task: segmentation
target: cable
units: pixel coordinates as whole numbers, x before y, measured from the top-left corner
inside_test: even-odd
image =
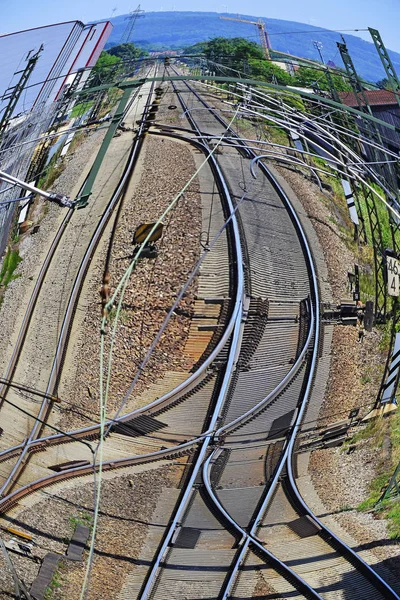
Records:
[[[7,404],[11,406],[21,412],[27,416],[32,418],[36,421],[55,431],[60,434],[64,435],[75,441],[79,442],[87,446],[90,450],[93,455],[94,451],[91,445],[87,442],[79,438],[74,437],[73,435],[56,427],[41,419],[9,400],[4,396],[0,396],[0,399]]]
[[[311,31],[312,30],[306,31],[301,31],[279,32],[272,32],[274,33],[268,32],[268,36],[274,35],[305,34],[324,33],[328,34],[332,32],[352,32],[367,31],[369,30],[365,28],[357,29],[347,29],[333,30],[319,29],[315,28]]]
[[[103,441],[105,422],[105,410],[107,403],[111,374],[112,354],[112,346],[111,347],[107,373],[106,386],[104,389],[103,370],[105,332],[107,317],[106,315],[102,317],[101,332],[100,367],[100,415],[101,419],[100,426],[101,437],[96,449],[96,453],[99,457],[98,464],[98,481],[96,493],[96,501],[94,515],[94,520],[88,560],[80,596],[80,600],[84,600],[88,591],[87,586],[92,567],[99,510],[102,479],[102,463]],[[130,276],[146,244],[149,240],[155,230],[173,208],[196,177],[202,168],[206,165],[218,147],[218,142],[205,159],[164,211],[148,234],[132,262],[121,279],[112,297],[109,301],[106,307],[108,311],[114,303],[118,293],[121,293],[116,313],[113,331],[111,335],[112,345],[115,338],[118,321],[122,303]]]

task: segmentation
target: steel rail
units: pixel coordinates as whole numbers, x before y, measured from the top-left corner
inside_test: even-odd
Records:
[[[294,377],[300,367],[311,340],[315,335],[313,310],[311,304],[311,316],[310,320],[311,324],[307,338],[307,340],[298,359],[288,375],[282,381],[272,393],[267,396],[267,400],[269,400],[283,389],[290,379]],[[270,562],[274,562],[275,565],[280,565],[280,570],[285,572],[287,579],[296,580],[298,588],[307,592],[309,598],[321,598],[311,587],[298,577],[271,554],[265,551],[265,550],[259,542],[255,541],[255,544],[259,546],[264,555],[267,554]],[[241,420],[245,421],[261,409],[261,405],[265,405],[266,399],[259,403],[252,410],[248,411],[241,417],[232,422],[231,427],[233,427],[238,424]],[[192,493],[191,487],[186,489],[186,495],[184,505],[179,507],[178,512],[178,516],[181,516],[186,506],[188,499]],[[149,587],[147,583],[141,598],[146,598],[151,588]],[[213,452],[210,457],[203,467],[203,473],[210,461],[214,454]],[[313,357],[315,358],[317,351],[317,344],[314,344],[314,348]],[[219,434],[228,427],[217,430],[214,440],[215,441],[217,434]],[[198,461],[205,458],[205,454],[204,452],[199,455]],[[309,377],[312,378],[313,372],[313,368],[312,364],[309,373]],[[177,95],[184,109],[185,106],[180,95]],[[172,533],[175,530],[177,519],[172,523],[173,528]],[[194,476],[188,485],[192,486],[195,478]],[[190,115],[190,122],[196,127],[195,123]],[[230,522],[233,522],[227,514],[225,510],[224,512]],[[316,277],[314,277],[314,283],[317,287]],[[154,568],[151,575],[155,576]],[[318,289],[316,292],[316,298],[318,298]],[[165,552],[166,546],[164,546],[163,553]],[[241,528],[235,525],[237,530]],[[160,564],[159,560],[156,567]],[[173,534],[169,538],[170,540]]]
[[[312,381],[316,367],[318,355],[318,345],[320,326],[318,281],[311,249],[308,243],[306,235],[295,210],[289,199],[283,189],[264,163],[259,163],[260,168],[271,182],[283,200],[289,212],[294,223],[302,245],[307,261],[312,289],[311,320],[309,331],[309,335],[313,336],[314,340],[311,361],[308,374],[306,387],[299,410],[295,418],[295,423],[290,437],[295,436],[301,422],[311,390]],[[270,484],[267,492],[252,526],[250,533],[254,536],[261,517],[264,513],[274,493],[284,466],[288,451],[288,444],[281,457],[273,479]],[[233,572],[224,593],[223,598],[227,597],[235,576]],[[234,568],[236,574],[245,554],[240,554]],[[249,154],[253,156],[253,160],[258,156],[243,144],[244,147]],[[233,135],[237,138],[236,134]]]
[[[312,140],[314,146],[321,149],[324,153],[329,155],[331,159],[324,158],[325,160],[335,162],[335,154],[342,152],[349,158],[353,159],[352,163],[345,164],[342,162],[343,166],[348,168],[349,170],[358,181],[368,186],[371,191],[382,200],[378,193],[369,186],[361,176],[363,174],[354,169],[357,167],[362,167],[364,172],[368,173],[384,190],[393,202],[398,206],[394,191],[390,190],[387,185],[375,171],[365,164],[355,151],[344,143],[341,139],[323,127],[317,122],[313,121],[313,126],[319,130],[319,136],[315,131],[307,130],[307,123],[303,121],[290,121],[287,117],[285,120],[269,115],[263,115],[252,109],[246,108],[246,113],[257,115],[276,123],[290,132],[294,132],[308,142],[310,138],[307,132],[320,139],[326,145],[323,146]],[[339,146],[340,150],[325,141],[327,135],[333,143]],[[383,152],[385,149],[378,145],[374,144],[369,144],[374,148]],[[393,212],[397,218],[399,218],[391,206],[386,204],[387,208]],[[330,152],[326,147],[327,143],[331,148]]]
[[[293,471],[293,464],[296,459],[294,448],[296,441],[296,437],[301,428],[301,423],[289,443],[286,462],[287,472],[287,480],[290,485],[290,491],[300,509],[301,514],[311,517],[321,528],[324,533],[324,538],[333,548],[337,550],[362,573],[383,596],[386,600],[399,600],[400,597],[382,577],[356,552],[346,544],[312,512],[304,500],[298,489]]]
[[[244,279],[243,264],[239,230],[235,214],[235,209],[231,199],[229,191],[215,157],[211,154],[210,158],[213,171],[223,195],[224,201],[232,218],[232,235],[234,240],[235,264],[236,294],[235,304],[240,306],[235,323],[227,362],[224,375],[209,425],[209,430],[214,428],[224,403],[229,386],[233,369],[235,365],[240,338],[244,292]],[[148,598],[155,583],[158,571],[182,514],[186,508],[193,491],[194,482],[201,469],[202,464],[212,441],[212,436],[208,435],[204,440],[192,469],[190,477],[186,483],[184,491],[153,562],[152,566],[144,581],[144,586],[140,596],[142,600]],[[186,108],[183,100],[179,97],[183,110]],[[205,143],[208,153],[211,152]],[[192,123],[196,129],[196,124]]]
[[[316,321],[312,304],[310,302],[310,317],[309,328],[307,338],[299,355],[291,369],[272,391],[263,399],[252,408],[229,423],[216,430],[214,434],[214,438],[217,442],[219,437],[225,436],[234,430],[242,426],[255,417],[260,412],[266,409],[269,403],[273,401],[287,386],[294,378],[304,363],[304,360],[313,340],[315,331]]]
[[[81,262],[67,305],[46,391],[46,396],[42,402],[37,419],[44,420],[53,403],[51,399],[63,364],[63,360],[78,300],[89,265],[95,250],[116,205],[128,181],[138,156],[142,142],[143,129],[141,127],[129,156],[122,176],[97,226],[87,249]],[[0,495],[6,495],[16,482],[19,475],[25,466],[28,459],[30,448],[44,425],[38,420],[36,420],[27,440],[23,443],[0,453],[0,458],[10,452],[14,452],[18,447],[22,451],[10,474],[3,484],[0,489]],[[153,91],[154,82],[151,86],[143,115],[147,115]],[[45,273],[40,282],[40,288],[43,283]],[[51,260],[47,261],[46,273]],[[67,215],[71,218],[72,210]],[[55,255],[53,251],[51,258]]]
[[[387,600],[399,600],[399,596],[392,589],[359,555],[350,548],[318,519],[309,508],[300,494],[295,483],[293,472],[294,445],[298,434],[301,429],[301,424],[307,408],[307,403],[312,387],[314,374],[318,358],[318,342],[320,333],[319,294],[317,277],[311,250],[299,219],[285,191],[263,162],[258,164],[270,180],[282,199],[284,199],[292,214],[292,218],[302,239],[302,245],[305,250],[313,288],[315,315],[314,347],[306,385],[301,405],[296,418],[289,442],[281,457],[273,479],[259,511],[259,517],[264,514],[271,500],[281,474],[286,464],[288,477],[294,493],[304,512],[318,523],[328,539],[332,539],[342,555],[346,560],[351,557],[350,563],[372,583],[377,590],[382,592]],[[251,533],[255,532],[260,523],[260,519],[256,519],[251,529]],[[226,125],[224,120],[211,111],[222,125]],[[256,158],[255,153],[247,150],[246,145],[242,144],[246,152]],[[202,104],[206,104],[199,96],[196,91],[192,91]],[[237,137],[234,131],[233,136]]]
[[[301,429],[301,423],[306,411],[306,404],[304,401],[297,416],[297,421],[295,426],[288,446],[285,452],[285,463],[282,462],[279,471],[279,475],[282,471],[286,463],[289,480],[293,490],[304,511],[319,524],[328,537],[330,536],[340,548],[341,553],[344,557],[351,556],[353,562],[358,563],[356,569],[363,573],[378,590],[384,592],[386,598],[393,600],[399,600],[399,597],[385,581],[355,552],[348,546],[325,525],[319,520],[309,508],[300,494],[294,480],[293,470],[294,446],[297,435]],[[316,305],[317,312],[316,327],[316,339],[318,339],[319,333],[319,301]],[[283,197],[287,195],[279,183],[275,179],[275,184]],[[313,378],[309,378],[307,385],[306,395],[310,393]],[[272,496],[272,492],[265,500],[262,508],[266,509]],[[269,170],[262,162],[258,165],[267,171]],[[318,356],[315,355],[313,360],[314,366]],[[278,479],[275,475],[275,487],[277,483]],[[253,525],[256,527],[257,523]]]
[[[219,600],[226,600],[229,596],[235,580],[238,571],[244,559],[246,553],[252,545],[264,559],[269,564],[288,581],[301,593],[310,600],[323,600],[321,596],[303,579],[288,566],[263,546],[261,542],[256,536],[252,529],[249,533],[235,521],[225,509],[213,490],[211,482],[211,473],[212,467],[211,463],[217,451],[214,451],[204,462],[202,472],[202,477],[205,488],[212,503],[220,514],[236,531],[241,537],[239,544],[240,548],[236,560]]]
[[[340,552],[345,558],[351,556],[353,566],[368,578],[371,583],[380,591],[385,590],[385,597],[389,600],[399,600],[399,597],[385,581],[354,551],[320,521],[309,508],[295,486],[293,490],[306,513],[320,525],[322,530],[326,533],[327,538],[331,537],[339,547]],[[286,457],[285,461],[291,485],[295,485],[293,473],[293,468],[294,446],[297,435],[301,430],[301,423],[305,414],[307,406],[304,401],[297,416],[297,420],[290,441],[285,453]],[[317,314],[316,325],[316,340],[319,336],[319,301],[316,305]],[[309,378],[305,395],[311,391],[312,382],[312,378]],[[266,497],[263,506],[265,511],[270,501],[272,494],[269,494],[269,498]],[[285,192],[277,180],[275,183],[281,194],[286,196]],[[313,359],[314,365],[317,359],[317,351]],[[259,164],[268,171],[266,166],[261,163]],[[281,473],[284,465],[282,462]],[[357,566],[353,565],[357,562]],[[318,344],[315,347],[317,350]],[[254,526],[258,525],[255,522]]]
[[[200,367],[183,382],[156,400],[143,407],[134,410],[116,419],[106,421],[107,426],[126,421],[142,414],[149,414],[153,408],[159,408],[173,398],[179,395],[191,385],[196,382],[199,378],[213,362],[225,345],[231,334],[237,318],[237,313],[240,307],[236,304],[229,321],[220,340],[217,345]],[[71,441],[71,436],[80,437],[89,436],[97,433],[99,429],[99,425],[94,425],[79,429],[70,431],[67,437],[63,434],[54,434],[34,440],[28,445],[32,448],[43,443],[61,443],[64,441]],[[11,451],[14,452],[25,445],[21,444],[0,453],[0,460]],[[185,140],[196,145],[201,151],[206,151],[206,147],[202,144],[193,140]],[[202,434],[202,437],[213,431],[209,430],[206,434]]]
[[[11,381],[22,349],[37,300],[41,289],[50,264],[56,250],[75,209],[70,208],[66,214],[51,245],[41,268],[25,313],[14,349],[5,374],[4,379]],[[0,388],[0,410],[4,402],[3,398],[9,387],[7,383],[3,383]]]
[[[0,500],[0,515],[5,513],[23,498],[45,487],[50,486],[63,480],[93,474],[94,471],[98,471],[100,467],[100,463],[96,463],[77,467],[72,467],[61,472],[46,476],[25,485],[12,492]],[[107,470],[120,468],[175,458],[192,453],[198,443],[197,439],[177,446],[139,455],[135,455],[128,457],[103,461],[102,466],[102,470]]]

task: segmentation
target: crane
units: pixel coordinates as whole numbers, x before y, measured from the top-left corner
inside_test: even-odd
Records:
[[[251,24],[256,26],[259,34],[260,42],[264,52],[265,58],[270,61],[270,52],[271,46],[268,34],[265,27],[265,23],[260,19],[257,21],[252,21],[241,18],[238,14],[237,17],[228,17],[220,16],[219,18],[223,20],[227,20]]]

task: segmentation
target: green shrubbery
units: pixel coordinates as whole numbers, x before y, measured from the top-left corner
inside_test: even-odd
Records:
[[[0,273],[0,287],[6,288],[9,283],[16,278],[20,277],[20,275],[14,273],[18,265],[22,260],[17,250],[13,250],[10,248],[8,248],[3,263]]]

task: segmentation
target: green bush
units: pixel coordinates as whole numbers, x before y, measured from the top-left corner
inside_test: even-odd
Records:
[[[12,250],[8,247],[0,273],[0,285],[6,288],[10,281],[17,279],[21,275],[15,275],[14,272],[19,264],[22,260],[17,250]]]

